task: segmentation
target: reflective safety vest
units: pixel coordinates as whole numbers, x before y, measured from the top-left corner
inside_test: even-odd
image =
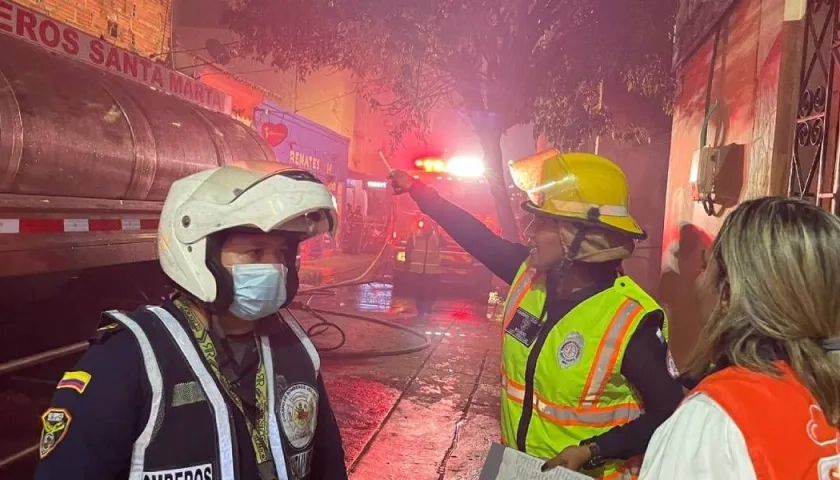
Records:
[[[236,429],[233,414],[242,415],[231,404],[225,392],[209,369],[185,320],[177,317],[166,308],[150,306],[139,309],[129,315],[118,311],[105,312],[106,316],[122,325],[132,333],[143,356],[150,397],[149,417],[134,444],[130,462],[129,480],[181,479],[208,480],[240,480],[241,462],[255,462],[255,458],[240,458],[239,444],[251,441],[247,431]],[[277,480],[296,480],[309,478],[313,453],[313,441],[317,423],[318,390],[317,381],[320,359],[316,349],[299,324],[291,319],[284,319],[300,343],[283,349],[289,353],[281,359],[273,357],[274,346],[268,336],[259,337],[259,347],[265,363],[268,405],[274,405],[268,420],[269,447]],[[296,368],[286,368],[291,362]]]
[[[776,365],[783,375],[779,378],[738,367],[726,368],[703,379],[687,398],[701,392],[716,402],[730,417],[742,433],[758,480],[818,479],[832,480],[840,478],[840,431],[829,423],[813,396],[799,380],[787,363],[779,361]]]
[[[417,231],[413,237],[413,245],[409,260],[410,260],[409,272],[416,273],[437,274],[441,272],[441,261],[442,263],[439,235],[433,231],[427,235],[422,231]]]
[[[613,286],[583,301],[561,319],[544,319],[544,310],[547,293],[544,276],[529,268],[527,260],[520,269],[510,289],[505,307],[502,352],[502,385],[501,420],[503,443],[542,459],[551,459],[565,448],[602,434],[639,416],[641,412],[640,400],[621,373],[624,352],[634,331],[647,313],[661,309],[657,303],[627,276],[617,278]],[[608,460],[602,468],[584,473],[597,478],[612,479],[626,479],[637,478],[642,458],[627,460]]]

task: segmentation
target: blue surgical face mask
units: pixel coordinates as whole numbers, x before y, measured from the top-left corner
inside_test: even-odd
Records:
[[[251,321],[266,317],[276,312],[287,300],[286,280],[288,272],[287,266],[280,264],[244,264],[233,266],[231,270],[234,287],[234,297],[229,311],[242,320]]]

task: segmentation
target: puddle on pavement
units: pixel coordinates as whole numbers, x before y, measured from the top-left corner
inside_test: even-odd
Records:
[[[415,302],[413,298],[396,295],[391,284],[375,282],[353,286],[341,287],[334,290],[326,291],[310,297],[302,295],[302,300],[309,301],[311,306],[330,309],[345,309],[350,307],[354,312],[393,315],[416,315]],[[456,296],[442,294],[437,296],[432,309],[432,314],[436,316],[441,315],[448,316],[455,320],[470,322],[482,322],[488,320],[497,322],[501,321],[503,298],[495,291],[489,294],[485,302],[464,299]]]

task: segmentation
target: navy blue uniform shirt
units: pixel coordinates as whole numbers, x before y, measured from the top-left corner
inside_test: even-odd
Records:
[[[132,333],[120,327],[112,330],[101,331],[73,370],[87,372],[91,376],[82,394],[71,388],[56,389],[50,408],[65,409],[71,417],[62,435],[56,435],[58,441],[50,452],[37,465],[35,480],[106,480],[127,478],[133,444],[148,420],[151,395],[148,389],[143,359]],[[319,398],[318,419],[314,440],[311,480],[343,480],[347,478],[341,436],[322,379],[318,377]],[[240,473],[242,480],[257,479],[256,465],[254,452],[243,415],[229,402],[239,443]]]

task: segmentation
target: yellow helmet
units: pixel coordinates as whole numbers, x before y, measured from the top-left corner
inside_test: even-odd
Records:
[[[529,200],[522,204],[523,209],[535,214],[561,217],[571,220],[599,224],[619,230],[639,239],[646,239],[646,233],[630,215],[628,208],[628,187],[625,175],[618,165],[607,159],[590,153],[562,153],[555,148],[509,163],[513,182],[528,195]]]

